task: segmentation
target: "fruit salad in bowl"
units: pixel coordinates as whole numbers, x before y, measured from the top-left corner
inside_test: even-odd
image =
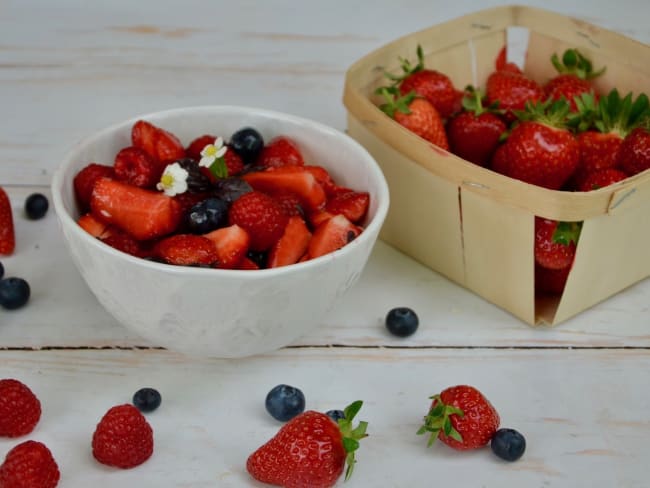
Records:
[[[276,112],[233,106],[209,106],[171,110],[136,117],[94,134],[73,148],[54,175],[52,186],[53,201],[70,254],[88,286],[102,304],[118,321],[156,344],[176,351],[219,357],[240,357],[270,351],[288,344],[313,327],[359,277],[375,243],[389,205],[388,187],[378,166],[366,150],[345,134],[316,122]]]

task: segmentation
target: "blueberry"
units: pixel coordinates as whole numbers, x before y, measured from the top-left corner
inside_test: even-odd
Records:
[[[43,194],[37,193],[32,194],[26,199],[24,209],[25,207],[25,212],[28,218],[32,220],[37,220],[42,218],[47,213],[49,206],[49,202],[47,198]]]
[[[264,145],[264,141],[260,133],[256,130],[250,127],[246,127],[237,131],[232,135],[229,146],[240,156],[245,164],[251,164],[257,157]]]
[[[412,309],[404,307],[398,307],[389,311],[386,317],[385,322],[387,329],[394,335],[401,337],[406,337],[412,335],[417,330],[419,323],[418,317]]]
[[[30,288],[28,283],[22,278],[11,277],[0,280],[0,306],[10,310],[19,308],[26,304],[30,296]]]
[[[192,206],[186,216],[186,225],[191,233],[200,234],[204,234],[226,225],[228,218],[228,204],[223,200],[216,198],[209,198]]]
[[[516,461],[523,455],[526,447],[526,442],[524,436],[516,430],[507,428],[498,429],[491,440],[491,450],[500,458],[507,461]]]
[[[246,193],[253,191],[252,187],[244,180],[236,177],[220,179],[214,184],[216,196],[230,204]]]
[[[267,410],[272,417],[280,421],[287,421],[291,419],[304,411],[305,407],[305,398],[302,392],[297,388],[284,384],[280,384],[271,389],[266,398],[265,405]]]
[[[140,388],[133,396],[133,403],[135,407],[142,412],[150,412],[156,409],[160,406],[161,402],[161,397],[160,393],[156,390],[152,388]]]
[[[257,264],[260,269],[264,269],[268,266],[266,266],[268,255],[267,251],[259,251],[249,250],[245,256],[256,264]]]
[[[345,417],[345,413],[341,410],[330,410],[326,412],[326,415],[330,417],[334,422],[338,422],[338,420],[346,418]]]
[[[2,279],[4,275],[4,267],[2,263],[0,261],[0,279]]]

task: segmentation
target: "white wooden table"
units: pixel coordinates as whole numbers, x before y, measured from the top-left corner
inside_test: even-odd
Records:
[[[650,313],[650,280],[643,281],[554,329],[534,329],[379,242],[360,281],[317,329],[289,347],[265,356],[238,360],[192,358],[165,351],[124,329],[100,307],[69,260],[52,211],[43,221],[27,221],[20,212],[25,197],[35,191],[46,192],[58,160],[73,143],[97,129],[136,114],[187,105],[240,104],[287,111],[345,129],[345,111],[340,101],[344,72],[353,61],[393,38],[499,2],[460,0],[449,2],[376,0],[372,2],[214,1],[115,0],[110,2],[9,0],[0,4],[0,184],[7,189],[15,207],[18,246],[14,256],[1,259],[8,274],[27,278],[34,292],[28,306],[15,312],[0,311],[0,377],[15,377],[29,384],[43,402],[43,418],[30,437],[50,446],[62,471],[61,486],[224,487],[257,486],[245,472],[245,458],[280,427],[263,409],[267,390],[281,382],[302,388],[309,409],[326,410],[363,398],[362,417],[370,422],[370,437],[364,440],[350,487],[428,487],[434,485],[473,487],[647,487],[650,431]],[[528,450],[521,460],[510,465],[499,461],[487,449],[461,455],[441,445],[426,450],[424,439],[414,435],[430,395],[447,386],[466,382],[480,388],[498,408],[504,425],[518,429],[527,436]],[[141,386],[156,386],[164,396],[161,408],[149,416],[157,442],[153,458],[129,472],[104,468],[92,459],[89,442],[96,422],[110,406],[127,401]],[[550,0],[527,2],[581,18],[650,43],[650,4],[645,0]],[[411,306],[422,319],[418,333],[407,339],[393,338],[382,325],[384,314],[393,306]],[[0,460],[17,441],[0,438]]]

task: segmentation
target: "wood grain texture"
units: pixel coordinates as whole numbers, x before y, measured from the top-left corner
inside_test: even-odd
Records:
[[[647,415],[650,402],[628,375],[630,369],[649,370],[650,356],[647,352],[577,351],[453,351],[331,350],[319,349],[287,350],[253,359],[227,361],[192,359],[160,351],[0,352],[4,376],[19,378],[35,391],[43,403],[43,416],[35,431],[27,437],[44,441],[54,453],[62,472],[61,486],[189,486],[260,487],[249,478],[244,467],[247,456],[281,426],[264,411],[264,397],[273,386],[283,382],[303,389],[308,409],[325,411],[361,398],[365,402],[358,418],[369,422],[369,437],[363,440],[354,474],[345,487],[431,487],[433,472],[437,481],[461,487],[646,487],[646,445],[650,430]],[[525,456],[514,464],[501,463],[487,448],[460,454],[439,443],[427,450],[425,439],[414,434],[431,401],[427,398],[448,385],[469,383],[479,387],[499,411],[503,425],[522,431],[528,440]],[[161,408],[147,416],[154,430],[155,450],[153,457],[141,467],[125,471],[105,468],[92,460],[89,443],[96,423],[111,405],[130,402],[132,394],[142,386],[156,387],[163,397]],[[0,458],[18,441],[0,439]]]

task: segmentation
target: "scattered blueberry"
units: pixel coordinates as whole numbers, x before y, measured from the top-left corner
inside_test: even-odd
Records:
[[[243,179],[236,177],[218,179],[214,186],[215,190],[214,191],[216,196],[230,204],[237,200],[241,196],[246,193],[253,191],[252,187]]]
[[[284,384],[280,384],[271,389],[266,398],[265,405],[267,410],[272,417],[280,421],[287,421],[291,419],[304,411],[305,407],[305,397],[300,389]]]
[[[204,234],[226,225],[228,217],[228,204],[223,200],[216,198],[209,198],[192,206],[186,217],[186,225],[191,233],[200,234]]]
[[[0,306],[11,310],[19,308],[26,304],[30,296],[30,288],[28,283],[22,278],[11,277],[0,280]]]
[[[237,131],[232,135],[229,146],[240,156],[245,164],[251,164],[257,157],[264,145],[264,141],[260,133],[256,130],[250,127],[246,127]]]
[[[28,218],[32,220],[36,220],[40,219],[45,216],[48,210],[49,206],[49,202],[47,198],[43,194],[37,193],[32,194],[26,199],[24,209],[25,207],[25,212]]]
[[[161,402],[161,397],[160,393],[156,390],[152,388],[142,388],[136,392],[133,397],[133,403],[135,407],[142,412],[150,412],[156,409],[160,406]]]
[[[526,447],[526,442],[524,436],[516,430],[507,428],[498,429],[491,440],[491,450],[500,458],[507,461],[516,461],[523,455]]]
[[[4,275],[4,267],[2,263],[0,261],[0,279],[2,279]]]
[[[386,317],[385,322],[387,329],[394,335],[401,337],[406,337],[412,335],[417,330],[419,323],[418,317],[412,309],[404,307],[398,307],[389,311]]]
[[[338,420],[346,418],[345,417],[345,413],[341,410],[330,410],[326,412],[326,415],[330,417],[334,422],[338,422]]]

